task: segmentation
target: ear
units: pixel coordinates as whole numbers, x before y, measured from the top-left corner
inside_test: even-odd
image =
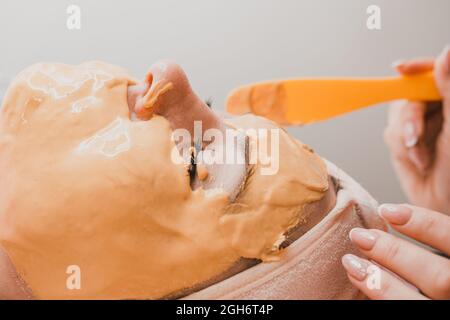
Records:
[[[0,245],[0,300],[23,300],[34,299],[31,291],[17,273],[9,257],[4,249]]]

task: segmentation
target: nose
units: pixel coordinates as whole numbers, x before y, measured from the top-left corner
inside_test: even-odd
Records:
[[[183,128],[189,130],[193,136],[194,125],[194,121],[201,121],[203,129],[215,128],[222,129],[223,124],[218,117],[206,104],[203,100],[198,97],[192,89],[188,79],[184,71],[177,63],[167,60],[163,60],[152,65],[143,83],[133,85],[128,88],[128,102],[131,113],[135,114],[135,117],[140,120],[149,120],[154,114],[164,116],[170,123],[172,129]]]
[[[246,149],[246,143],[232,144],[228,141],[217,141],[214,137],[214,144],[210,140],[204,141],[205,136],[197,137],[194,131],[195,122],[200,121],[202,133],[209,129],[219,130],[225,137],[226,126],[218,116],[195,94],[183,69],[177,64],[166,59],[153,65],[147,75],[144,82],[128,87],[128,102],[131,114],[139,120],[148,120],[154,115],[159,115],[168,120],[173,130],[185,128],[196,141],[190,141],[189,146],[181,144],[176,146],[182,151],[187,149],[193,144],[200,146],[200,150],[224,150],[228,147],[234,149],[234,154],[239,154],[241,158],[245,157]],[[246,176],[246,163],[205,163],[204,166],[195,166],[198,172],[192,171],[194,178],[190,185],[195,189],[201,186],[205,189],[222,188],[229,193],[230,199],[234,199],[243,184]]]

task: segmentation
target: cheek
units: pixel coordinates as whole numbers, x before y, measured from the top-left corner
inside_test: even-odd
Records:
[[[287,236],[286,242],[284,246],[288,245],[299,238],[311,229],[326,217],[331,210],[335,207],[336,203],[336,191],[333,183],[331,178],[329,178],[329,189],[325,194],[323,198],[318,201],[305,205],[304,214],[305,220],[292,230]]]
[[[233,201],[244,185],[247,174],[247,161],[246,157],[248,142],[247,137],[233,129],[228,129],[232,134],[223,134],[221,130],[216,129],[213,131],[211,130],[205,133],[204,138],[212,142],[204,146],[204,149],[197,154],[197,174],[193,186],[194,189],[201,187],[207,189],[221,188],[228,193],[229,199]],[[212,131],[216,135],[209,135]]]

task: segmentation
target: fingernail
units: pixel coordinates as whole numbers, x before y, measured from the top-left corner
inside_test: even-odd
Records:
[[[412,121],[410,121],[405,124],[403,129],[404,141],[406,148],[410,148],[416,145],[418,141],[417,132],[415,125]]]
[[[407,223],[410,219],[412,214],[412,210],[406,206],[394,204],[382,204],[378,209],[379,215],[390,223],[397,225],[403,225]]]
[[[367,275],[366,269],[363,264],[360,258],[351,254],[347,254],[342,257],[342,263],[347,272],[353,277],[360,281],[364,280]]]
[[[395,61],[390,65],[394,68],[398,68],[399,66],[404,64],[405,62],[405,60],[404,59],[400,59]]]
[[[353,228],[350,232],[349,236],[350,236],[351,241],[362,249],[365,250],[371,250],[376,242],[377,236],[375,233],[369,230],[360,228]]]

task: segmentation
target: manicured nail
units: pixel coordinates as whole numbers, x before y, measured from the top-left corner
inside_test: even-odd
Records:
[[[367,275],[366,267],[364,265],[361,260],[361,259],[354,255],[350,254],[345,254],[342,259],[342,263],[347,272],[353,277],[360,281],[364,280]]]
[[[369,230],[360,228],[353,228],[350,232],[349,236],[350,236],[351,241],[362,249],[365,250],[371,250],[376,242],[377,236],[375,233]]]
[[[390,223],[396,225],[403,225],[407,223],[410,219],[412,214],[412,210],[406,206],[393,204],[382,204],[378,209],[378,214]]]
[[[417,132],[415,124],[410,121],[405,124],[403,129],[404,141],[405,146],[408,148],[414,147],[417,144],[418,140]]]

